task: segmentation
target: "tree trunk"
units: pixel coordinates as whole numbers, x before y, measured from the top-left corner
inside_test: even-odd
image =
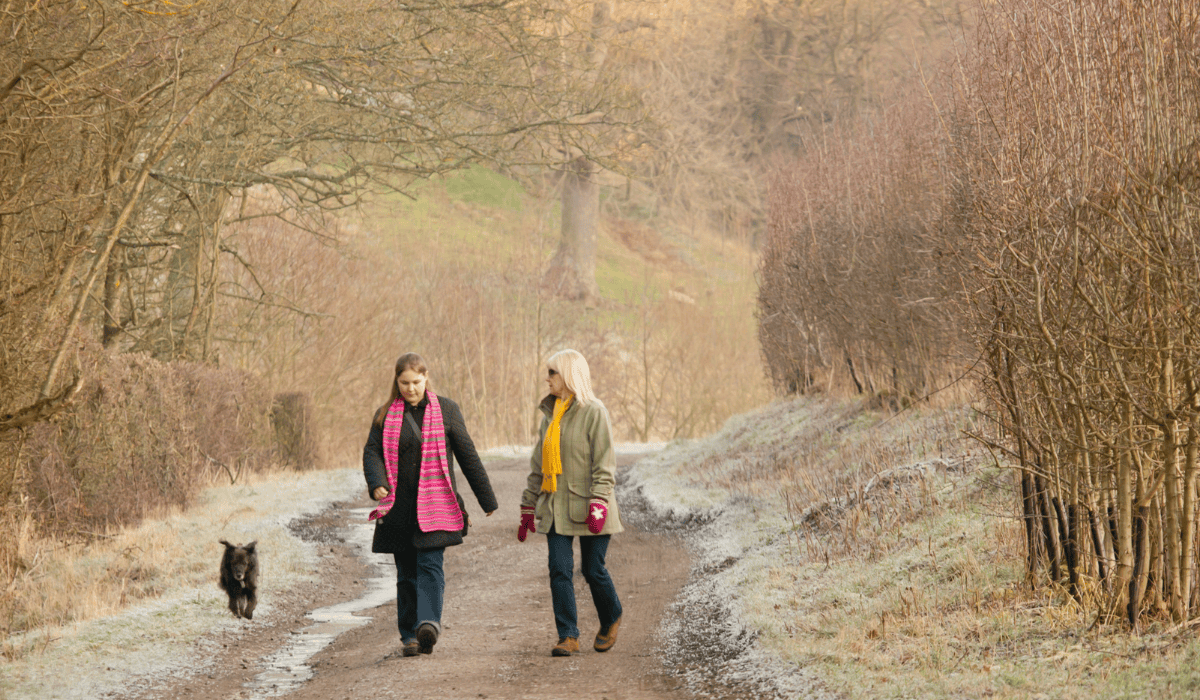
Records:
[[[1056,582],[1061,579],[1061,558],[1058,543],[1056,519],[1050,499],[1047,479],[1039,475],[1035,475],[1034,479],[1035,495],[1035,502],[1039,512],[1039,518],[1043,547],[1048,560],[1050,580]]]
[[[1038,527],[1038,511],[1035,499],[1035,488],[1032,474],[1027,468],[1022,468],[1020,477],[1022,493],[1023,516],[1027,546],[1026,573],[1031,582],[1039,564]]]
[[[1162,537],[1164,544],[1165,565],[1162,570],[1165,577],[1163,589],[1171,607],[1172,615],[1176,622],[1185,622],[1186,595],[1183,591],[1182,579],[1181,522],[1178,459],[1177,423],[1172,418],[1165,422],[1163,438],[1165,499],[1163,510],[1163,526]]]
[[[1200,430],[1200,423],[1194,415],[1189,422],[1188,441],[1185,453],[1181,540],[1180,589],[1179,595],[1183,606],[1183,619],[1188,619],[1192,611],[1191,599],[1192,595],[1195,542],[1196,502],[1196,478],[1197,458],[1200,451],[1198,442]]]
[[[104,286],[103,309],[102,342],[105,348],[112,348],[123,328],[121,299],[123,279],[125,270],[125,254],[124,247],[118,243],[113,249],[108,262]]]
[[[1113,589],[1116,596],[1127,595],[1136,580],[1134,576],[1133,497],[1131,490],[1131,467],[1130,440],[1131,408],[1125,404],[1123,420],[1126,433],[1122,438],[1117,461],[1117,550],[1118,558],[1116,582]]]
[[[1109,574],[1108,565],[1109,549],[1106,545],[1106,541],[1099,519],[1095,510],[1089,507],[1086,512],[1095,555],[1098,580],[1102,583],[1106,582]]]
[[[559,247],[544,276],[543,283],[556,295],[567,299],[593,303],[598,296],[598,289],[595,279],[595,262],[599,213],[599,185],[595,178],[595,169],[592,163],[582,156],[569,163],[562,184],[562,210],[561,239]]]
[[[1083,522],[1081,515],[1082,508],[1076,503],[1068,503],[1065,508],[1066,512],[1065,523],[1067,532],[1066,543],[1066,551],[1070,591],[1075,600],[1082,600],[1082,592],[1080,586],[1080,571],[1083,558],[1081,550],[1086,540],[1081,537]]]
[[[1145,583],[1148,575],[1147,564],[1149,546],[1148,537],[1148,508],[1140,507],[1134,516],[1132,538],[1133,545],[1131,575],[1128,588],[1127,616],[1132,629],[1136,632],[1140,615],[1142,599],[1145,589]]]

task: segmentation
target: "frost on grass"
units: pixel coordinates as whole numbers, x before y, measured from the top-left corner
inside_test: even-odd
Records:
[[[923,514],[924,505],[948,495],[937,491],[950,464],[941,452],[953,430],[954,413],[912,411],[893,417],[867,410],[862,402],[804,398],[777,402],[731,419],[720,432],[705,439],[672,443],[659,453],[638,462],[622,477],[620,497],[628,519],[645,528],[677,531],[688,543],[694,559],[691,577],[669,615],[664,653],[671,668],[697,696],[823,698],[837,696],[813,670],[829,644],[816,636],[831,634],[819,620],[824,611],[867,607],[846,578],[847,564],[894,546],[897,526]]]
[[[695,696],[721,700],[751,697],[768,699],[797,698],[822,699],[835,697],[815,675],[762,649],[758,642],[759,631],[746,624],[740,611],[745,602],[754,603],[754,596],[747,588],[747,577],[755,575],[759,563],[746,561],[757,557],[737,557],[730,553],[747,549],[725,533],[736,532],[752,513],[744,506],[735,505],[724,509],[709,523],[694,529],[687,537],[692,551],[705,555],[708,564],[694,567],[688,583],[665,616],[662,655],[669,670],[680,678]]]
[[[713,698],[835,698],[814,675],[763,650],[757,643],[758,631],[746,624],[742,608],[759,603],[749,580],[759,574],[763,559],[770,560],[786,546],[787,517],[781,498],[744,491],[728,478],[756,447],[789,439],[789,428],[805,419],[775,405],[734,418],[717,434],[705,439],[674,442],[653,456],[642,459],[622,475],[620,496],[625,517],[641,528],[678,531],[688,543],[694,561],[690,579],[665,617],[663,656],[669,671],[679,676],[695,696]]]
[[[186,574],[164,582],[158,597],[110,616],[57,628],[45,628],[3,641],[8,648],[25,651],[18,660],[0,666],[0,697],[70,700],[111,696],[128,690],[133,679],[150,675],[205,673],[216,649],[205,652],[203,638],[213,632],[236,634],[277,616],[281,594],[313,578],[318,558],[316,547],[288,529],[294,519],[318,512],[333,502],[354,497],[362,490],[361,470],[349,469],[277,474],[248,483],[207,489],[193,509],[161,521],[147,522],[131,534],[149,539],[155,530],[169,529],[180,550],[177,556],[196,560],[180,567]],[[216,541],[221,538],[240,544],[257,538],[261,555],[260,602],[254,622],[235,620],[226,609],[226,597],[216,584],[221,547]]]

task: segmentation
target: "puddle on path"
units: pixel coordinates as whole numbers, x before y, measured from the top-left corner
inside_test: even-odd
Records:
[[[293,633],[291,641],[280,650],[263,661],[266,669],[245,686],[251,691],[249,698],[266,698],[283,696],[295,690],[313,677],[313,671],[307,662],[315,655],[333,642],[339,634],[368,623],[372,618],[353,614],[382,605],[394,599],[396,594],[396,581],[395,566],[391,556],[370,553],[374,527],[366,521],[372,507],[348,510],[355,524],[347,529],[347,541],[357,548],[359,555],[374,566],[378,576],[369,579],[367,591],[358,599],[314,610],[306,615],[317,623]]]

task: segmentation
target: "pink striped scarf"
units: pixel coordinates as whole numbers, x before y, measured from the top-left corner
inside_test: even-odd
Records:
[[[418,525],[423,533],[442,530],[457,531],[463,528],[463,516],[452,487],[446,449],[445,432],[439,400],[433,391],[427,390],[426,395],[429,401],[425,411],[421,433],[422,447],[418,479],[417,510]],[[370,514],[369,521],[386,515],[394,504],[398,470],[398,444],[407,402],[398,397],[389,408],[383,424],[383,455],[390,491],[380,502],[380,506]]]

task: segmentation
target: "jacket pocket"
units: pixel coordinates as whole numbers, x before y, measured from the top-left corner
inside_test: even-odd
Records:
[[[574,485],[568,484],[568,515],[571,521],[575,523],[585,523],[588,515],[589,497],[585,491]]]

